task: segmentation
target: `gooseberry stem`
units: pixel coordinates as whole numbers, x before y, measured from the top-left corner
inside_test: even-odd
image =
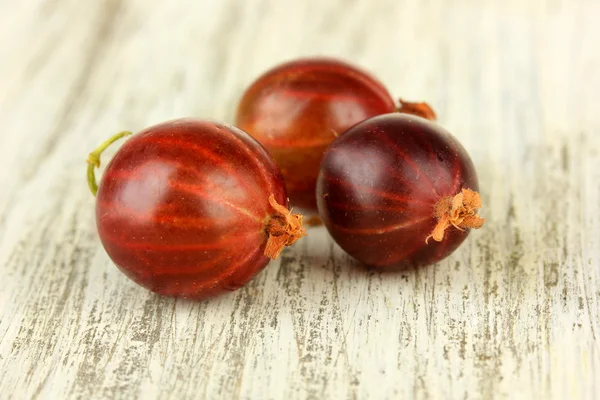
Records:
[[[114,135],[104,142],[93,151],[89,155],[87,159],[87,179],[90,190],[95,197],[98,191],[98,187],[95,175],[95,168],[100,168],[100,157],[103,151],[116,141],[124,137],[128,136],[133,133],[129,131],[123,131]]]
[[[436,121],[437,117],[434,111],[427,103],[421,102],[409,102],[399,99],[399,105],[397,108],[397,112],[414,115],[427,119],[431,121]]]

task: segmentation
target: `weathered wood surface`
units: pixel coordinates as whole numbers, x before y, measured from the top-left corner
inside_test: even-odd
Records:
[[[123,398],[292,399],[493,398],[588,399],[600,397],[600,26],[600,3],[594,0],[512,1],[330,0],[326,1],[2,0],[0,4],[0,398]],[[391,276],[365,272],[333,245],[323,228],[315,229],[243,290],[209,301],[197,303],[158,297],[132,284],[112,265],[97,239],[93,215],[94,200],[84,184],[85,154],[108,135],[122,129],[137,130],[162,120],[191,115],[231,121],[236,102],[245,85],[265,69],[295,55],[336,55],[358,63],[380,77],[398,97],[428,100],[437,109],[441,122],[463,142],[478,166],[487,221],[453,256],[433,267]]]

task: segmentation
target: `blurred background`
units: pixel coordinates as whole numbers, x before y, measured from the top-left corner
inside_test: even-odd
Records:
[[[160,121],[186,115],[232,121],[238,99],[247,85],[265,70],[281,62],[301,56],[322,55],[339,57],[360,65],[378,77],[396,97],[428,101],[437,110],[441,123],[462,140],[476,162],[488,157],[501,158],[502,154],[485,152],[508,141],[521,141],[515,152],[543,141],[544,130],[569,131],[600,125],[597,92],[588,88],[599,88],[598,59],[599,37],[595,22],[600,14],[599,2],[591,0],[470,1],[406,0],[318,0],[296,1],[254,0],[239,1],[95,0],[33,0],[13,2],[7,0],[0,3],[0,52],[2,79],[0,85],[0,118],[4,130],[1,154],[7,165],[20,165],[15,158],[29,153],[41,162],[20,167],[30,178],[47,157],[51,159],[56,146],[76,146],[84,152],[112,132],[124,129],[136,131]],[[21,178],[4,170],[0,176],[12,186]],[[76,168],[82,155],[73,154],[68,166]]]

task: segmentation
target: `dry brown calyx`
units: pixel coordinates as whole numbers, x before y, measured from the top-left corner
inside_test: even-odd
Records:
[[[426,103],[422,102],[409,102],[399,99],[400,106],[398,107],[397,111],[401,113],[414,115],[433,121],[434,121],[438,118],[432,108]]]
[[[434,212],[438,222],[434,229],[425,240],[427,244],[429,237],[438,242],[443,240],[446,229],[451,226],[457,229],[462,230],[469,228],[480,228],[486,220],[477,215],[477,211],[482,205],[481,197],[478,192],[468,189],[461,189],[463,190],[454,196],[447,196],[438,201],[434,208]]]
[[[266,256],[272,259],[276,259],[279,255],[285,246],[290,246],[299,239],[307,235],[302,223],[302,214],[292,214],[288,209],[277,202],[272,194],[269,198],[269,203],[275,211],[266,224],[266,231],[268,238],[264,252]]]

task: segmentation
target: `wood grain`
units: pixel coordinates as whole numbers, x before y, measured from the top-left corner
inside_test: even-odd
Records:
[[[0,1],[0,283],[0,393],[2,398],[289,399],[499,398],[588,399],[600,397],[600,73],[600,3],[593,0],[504,1],[338,0],[280,1],[54,0]],[[244,289],[203,303],[162,298],[134,285],[115,268],[98,243],[93,216],[94,201],[84,184],[85,154],[110,134],[123,129],[137,130],[168,118],[195,116],[232,121],[234,107],[245,86],[265,69],[290,58],[315,54],[338,56],[357,63],[380,77],[398,97],[428,101],[436,108],[442,124],[463,142],[479,170],[487,226],[473,234],[457,252],[438,265],[401,274],[382,274],[365,271],[335,246],[322,227],[310,229],[310,236],[288,250]]]

